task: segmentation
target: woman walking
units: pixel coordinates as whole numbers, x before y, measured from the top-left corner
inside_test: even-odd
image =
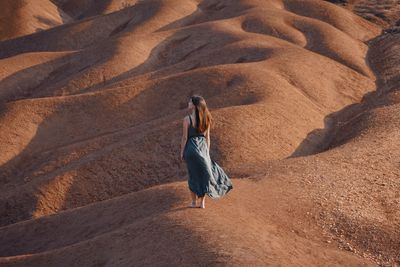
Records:
[[[183,132],[181,146],[181,160],[185,160],[189,176],[188,183],[192,201],[190,207],[194,207],[205,208],[205,197],[206,193],[211,198],[216,199],[221,197],[228,193],[233,187],[231,180],[220,166],[216,162],[211,159],[209,154],[210,148],[210,128],[212,120],[212,116],[208,109],[204,98],[198,95],[190,96],[188,104],[188,109],[190,114],[183,119]],[[196,196],[200,198],[200,206],[196,205]]]

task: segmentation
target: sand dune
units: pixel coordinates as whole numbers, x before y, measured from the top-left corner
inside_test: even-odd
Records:
[[[352,11],[356,14],[366,19],[384,27],[391,26],[397,23],[400,27],[400,0],[384,0],[380,1],[370,0],[327,0],[327,1],[340,4],[346,8]]]
[[[0,128],[0,182],[1,241],[0,266],[44,266],[101,265],[113,266],[157,264],[304,265],[369,265],[398,263],[400,247],[398,189],[400,185],[398,169],[399,120],[398,115],[398,35],[390,34],[379,37],[381,28],[341,7],[322,1],[256,1],[182,1],[172,0],[130,1],[84,1],[60,0],[53,3],[72,19],[69,23],[29,35],[0,42],[0,97],[1,105]],[[208,201],[207,210],[186,209],[188,196],[185,165],[179,159],[180,128],[188,95],[198,92],[204,96],[216,120],[211,139],[211,155],[232,177],[235,187],[231,195],[219,201]]]
[[[0,18],[1,25],[0,32],[0,41],[14,38],[48,29],[71,21],[70,17],[56,6],[49,0],[37,0],[33,1],[21,0],[3,0],[1,5]]]
[[[76,19],[82,19],[88,17],[107,14],[127,8],[134,5],[141,4],[141,2],[137,0],[75,0],[53,0],[54,3],[61,9],[73,18]]]

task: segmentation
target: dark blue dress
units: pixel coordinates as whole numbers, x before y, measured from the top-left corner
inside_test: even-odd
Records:
[[[203,134],[199,133],[197,129],[193,127],[191,118],[189,115],[190,123],[188,133],[188,138],[184,150],[183,156],[186,162],[189,177],[188,181],[189,189],[198,196],[203,196],[206,194],[211,198],[215,199],[223,196],[230,191],[233,187],[231,180],[221,167],[214,161],[210,158],[206,138]]]

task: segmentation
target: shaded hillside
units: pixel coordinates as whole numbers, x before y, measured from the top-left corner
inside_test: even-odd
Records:
[[[61,266],[194,265],[273,265],[388,266],[400,263],[399,141],[399,34],[379,35],[383,29],[343,8],[324,1],[277,0],[201,1],[156,0],[123,2],[116,0],[102,1],[96,6],[93,1],[58,0],[53,2],[75,21],[54,28],[0,43],[0,99],[1,103],[0,124],[0,188],[4,193],[0,197],[0,266]],[[190,209],[184,162],[179,160],[180,133],[188,97],[194,92],[204,96],[216,121],[211,133],[211,157],[221,164],[232,178],[235,189],[219,201],[206,200],[206,209]]]
[[[400,26],[400,0],[382,0],[378,1],[374,0],[325,0],[327,1],[341,5],[351,10],[356,14],[366,19],[384,27],[392,26],[395,25]]]
[[[78,21],[32,35],[0,43],[4,65],[0,87],[1,99],[5,104],[1,119],[3,153],[0,179],[6,194],[1,197],[3,205],[2,224],[52,213],[106,199],[157,184],[185,179],[185,166],[178,160],[181,122],[187,97],[194,92],[202,94],[207,100],[217,122],[213,134],[212,155],[233,175],[242,175],[241,166],[286,157],[292,154],[310,131],[330,123],[323,120],[327,114],[360,100],[363,94],[374,89],[374,76],[365,62],[367,47],[364,42],[378,33],[379,28],[340,8],[326,2],[310,1],[305,5],[298,1],[241,1],[234,4],[217,4],[212,1],[190,2],[179,6],[175,0],[164,1],[156,0],[139,3],[118,12]],[[322,133],[318,140],[311,139],[304,150],[312,150],[314,144],[326,136]],[[327,9],[334,15],[328,17],[322,15]]]

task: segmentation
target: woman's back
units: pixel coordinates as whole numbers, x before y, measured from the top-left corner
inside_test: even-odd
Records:
[[[192,120],[191,116],[189,115],[190,124],[189,125],[188,133],[188,137],[199,136],[205,136],[205,132],[203,133],[199,132],[195,127]]]

